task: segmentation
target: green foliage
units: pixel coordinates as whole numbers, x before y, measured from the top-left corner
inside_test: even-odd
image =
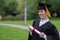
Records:
[[[37,12],[38,10],[37,7],[38,7],[38,0],[17,0],[18,3],[18,9],[21,13],[24,13],[24,2],[26,2],[27,5],[26,6],[27,7],[27,17],[28,17],[28,19],[34,19],[39,17],[37,17]],[[21,17],[24,18],[24,14],[23,14]],[[23,16],[23,17],[22,16]]]
[[[38,0],[30,0],[28,4],[27,10],[28,10],[27,14],[28,12],[28,19],[33,19],[37,18],[38,8]]]
[[[10,2],[8,6],[9,10],[16,10],[17,6],[17,5],[16,1],[11,1],[13,2]]]
[[[5,0],[0,0],[0,14],[1,16],[3,12],[4,15],[4,10],[5,4]]]
[[[60,0],[4,0],[0,0],[0,15],[3,15],[4,17],[5,13],[9,12],[7,11],[15,10],[19,10],[19,12],[24,13],[24,2],[26,1],[27,7],[27,15],[28,19],[34,19],[38,18],[38,13],[37,15],[38,11],[38,2],[45,2],[52,5],[52,7],[50,9],[51,12],[52,10],[55,11],[59,9],[60,1]],[[23,20],[24,18],[24,14],[20,17],[22,17]]]
[[[8,15],[9,16],[4,16],[3,15],[2,20],[6,21],[4,20],[10,20],[15,21],[16,20],[20,20],[20,15],[14,16]]]
[[[10,11],[11,10],[16,10],[17,9],[17,5],[16,0],[12,1],[4,0],[0,0],[0,15],[4,16],[6,12]]]

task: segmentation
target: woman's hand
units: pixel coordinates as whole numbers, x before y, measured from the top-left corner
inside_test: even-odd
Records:
[[[31,31],[33,30],[29,27],[31,26],[28,26],[29,31]]]
[[[40,35],[41,38],[44,38],[44,34],[45,36],[44,32],[41,32]]]

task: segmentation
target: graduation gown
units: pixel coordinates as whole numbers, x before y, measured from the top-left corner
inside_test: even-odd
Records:
[[[36,29],[41,32],[44,32],[46,34],[47,38],[47,40],[59,40],[59,34],[55,26],[49,21],[43,25],[39,27],[39,24],[40,20],[39,19],[34,21],[32,26]],[[29,32],[29,35],[28,40],[46,40],[44,38],[40,38],[40,36],[36,33],[33,31],[32,30],[32,34],[31,36]]]

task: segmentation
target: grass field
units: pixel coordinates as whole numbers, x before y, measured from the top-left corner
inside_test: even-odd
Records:
[[[50,19],[50,21],[56,26],[59,31],[60,31],[60,19],[56,18]],[[0,21],[0,23],[4,23],[13,24],[24,25],[25,25],[24,22],[25,21]],[[26,25],[32,25],[33,21],[34,20],[29,20],[29,22],[28,20]]]
[[[0,23],[4,23],[13,24],[24,25],[25,25],[24,21],[0,21]],[[32,25],[33,20],[29,20],[29,22],[28,20],[26,25],[30,25],[28,24]]]
[[[28,38],[28,31],[27,30],[23,30],[23,29],[11,27],[5,26],[0,26],[0,40],[27,40]],[[0,21],[0,23],[3,23],[14,24],[24,25],[24,21]],[[59,31],[60,31],[60,19],[51,19],[50,21],[56,26]],[[31,21],[27,21],[27,25],[30,25],[28,24],[32,25],[33,20],[29,20]]]
[[[28,31],[27,30],[23,30],[18,28],[9,27],[5,26],[0,26],[0,40],[27,40],[28,35]]]

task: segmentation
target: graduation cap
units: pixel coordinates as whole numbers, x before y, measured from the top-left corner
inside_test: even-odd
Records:
[[[49,16],[47,17],[51,17],[50,13],[48,9],[48,8],[52,6],[49,4],[43,3],[39,3],[38,6],[38,10],[45,10],[47,15]]]

